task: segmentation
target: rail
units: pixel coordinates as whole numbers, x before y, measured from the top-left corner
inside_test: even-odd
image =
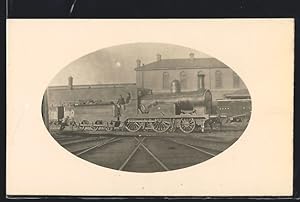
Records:
[[[81,156],[81,155],[90,151],[96,148],[99,148],[111,143],[118,141],[119,141],[123,138],[118,138],[114,137],[112,138],[111,138],[108,140],[104,142],[101,142],[98,144],[87,148],[82,151],[78,152],[79,153],[74,152],[75,155],[77,156]]]

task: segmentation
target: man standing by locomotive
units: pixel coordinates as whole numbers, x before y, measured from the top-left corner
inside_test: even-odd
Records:
[[[125,107],[125,100],[122,96],[121,94],[117,102],[117,103],[120,107],[122,110],[126,110]]]
[[[63,118],[62,122],[60,126],[60,129],[58,130],[62,131],[67,125],[68,127],[69,117],[68,115],[67,117]]]
[[[126,104],[128,104],[130,102],[131,98],[131,94],[128,92],[126,99]]]

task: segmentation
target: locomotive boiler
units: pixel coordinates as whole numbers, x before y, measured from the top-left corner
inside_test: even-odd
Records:
[[[171,88],[171,93],[162,93],[152,94],[152,93],[141,96],[140,100],[139,107],[142,113],[147,113],[161,115],[171,115],[192,114],[210,114],[212,107],[212,96],[209,90],[205,89],[199,89],[198,91],[182,92],[179,90],[172,90]],[[179,85],[179,81],[176,80],[171,83],[177,83],[176,86]],[[164,110],[163,108],[168,108]]]

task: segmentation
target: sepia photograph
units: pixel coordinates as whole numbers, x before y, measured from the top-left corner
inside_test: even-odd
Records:
[[[54,139],[63,147],[73,154],[85,160],[101,166],[122,171],[139,172],[159,172],[179,169],[200,163],[214,157],[229,147],[240,137],[247,126],[251,115],[251,98],[246,86],[238,75],[229,67],[217,59],[195,50],[177,45],[154,43],[135,43],[105,48],[82,57],[68,65],[55,76],[45,92],[43,106],[43,116],[45,125]]]
[[[111,19],[107,20],[83,19],[72,20],[54,19],[9,19],[7,23],[7,98],[7,192],[8,196],[72,196],[85,197],[160,196],[221,196],[290,196],[293,192],[293,119],[294,19],[164,19]]]

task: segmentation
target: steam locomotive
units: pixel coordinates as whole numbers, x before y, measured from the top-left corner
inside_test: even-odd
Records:
[[[178,128],[185,133],[192,133],[196,128],[203,132],[205,123],[210,117],[212,110],[212,93],[207,89],[201,88],[197,91],[181,92],[180,83],[178,80],[171,81],[170,93],[153,93],[151,89],[137,88],[128,93],[128,97],[123,102],[119,101],[116,103],[112,101],[93,104],[79,104],[74,106],[74,120],[73,124],[77,126],[82,130],[86,128],[91,128],[94,130],[102,130],[111,131],[117,129],[125,129],[131,132],[136,132],[140,130],[151,130],[160,133],[168,131],[173,131]]]
[[[208,125],[212,130],[213,125],[219,124],[221,128],[223,123],[234,122],[248,122],[251,114],[251,100],[249,94],[239,94],[225,96],[225,98],[217,100],[216,106],[212,104],[212,92],[204,87],[204,79],[202,79],[198,90],[186,92],[181,91],[180,81],[176,80],[171,81],[170,90],[168,93],[153,93],[151,89],[141,88],[130,88],[126,100],[121,95],[117,102],[111,101],[92,102],[84,103],[78,103],[73,105],[73,115],[71,120],[62,121],[58,124],[62,130],[67,125],[84,130],[88,128],[94,130],[104,130],[108,131],[117,130],[126,130],[130,132],[135,132],[148,130],[160,133],[168,131],[174,131],[179,129],[184,133],[190,133],[196,130],[203,132]]]

